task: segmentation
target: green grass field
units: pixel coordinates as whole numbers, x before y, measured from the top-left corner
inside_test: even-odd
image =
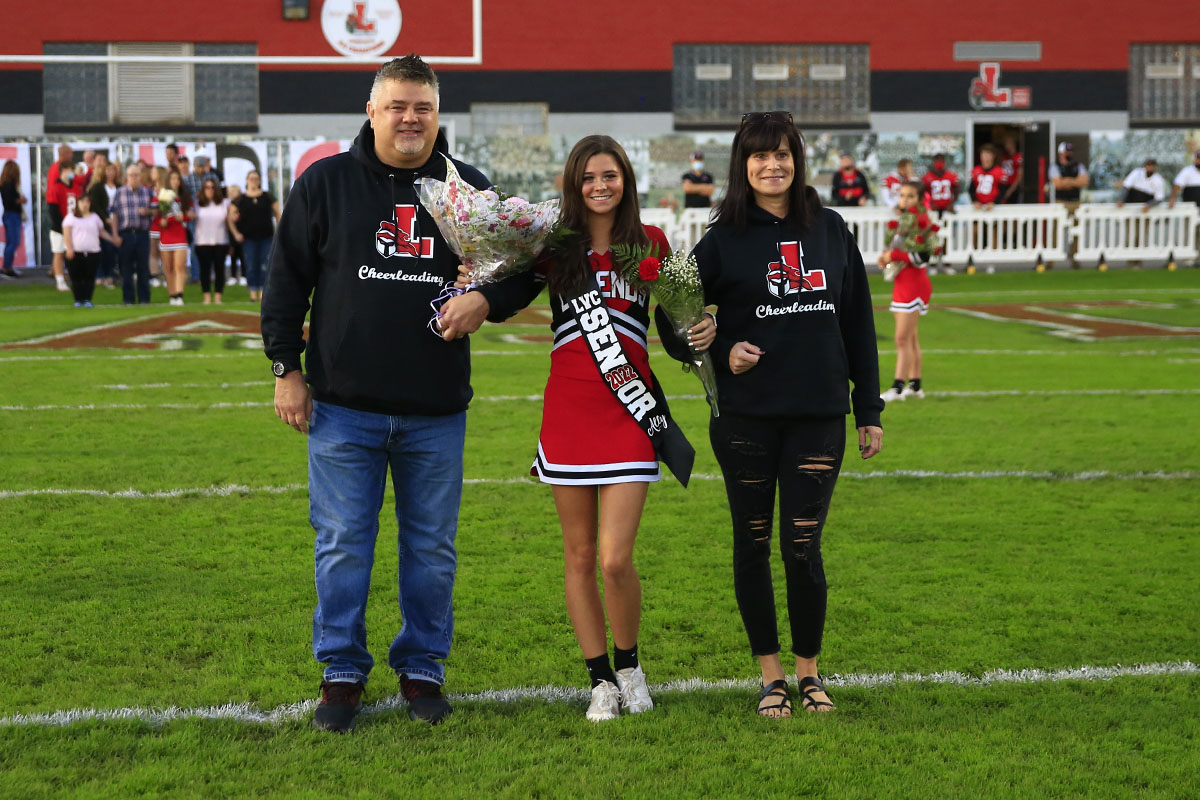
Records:
[[[192,286],[184,309],[120,307],[119,294],[98,289],[98,308],[77,310],[51,287],[0,284],[0,621],[0,795],[7,797],[513,797],[1194,798],[1200,796],[1200,442],[1193,427],[1200,396],[1200,270],[935,276],[934,311],[921,322],[928,399],[898,404],[884,412],[884,452],[869,462],[848,458],[823,541],[831,598],[822,664],[839,707],[833,715],[770,721],[753,716],[755,671],[733,599],[729,522],[698,383],[657,350],[652,359],[697,452],[698,479],[686,490],[669,479],[652,487],[636,551],[645,597],[640,650],[652,684],[697,679],[704,683],[658,692],[653,713],[594,726],[583,715],[585,676],[561,598],[561,547],[549,489],[525,478],[535,447],[549,347],[520,337],[547,332],[541,324],[488,326],[473,338],[475,400],[469,416],[454,650],[448,664],[448,690],[460,696],[453,718],[436,729],[408,721],[386,664],[373,672],[367,699],[373,706],[350,737],[315,733],[307,725],[320,674],[311,656],[312,532],[307,522],[305,439],[274,418],[268,363],[232,314],[215,323]],[[396,552],[388,492],[367,623],[378,663],[400,623],[395,601]],[[1026,307],[1064,314],[1059,328],[970,313],[982,306]],[[884,383],[894,365],[890,313],[877,313]],[[1150,323],[1134,338],[1089,338],[1106,321]],[[1072,668],[1175,665],[1107,679]],[[154,349],[96,347],[125,341],[131,321]],[[995,670],[1042,670],[1040,680],[995,679]],[[225,305],[255,325],[249,302]],[[888,288],[875,282],[876,305],[885,308]],[[259,711],[268,721],[238,721]]]

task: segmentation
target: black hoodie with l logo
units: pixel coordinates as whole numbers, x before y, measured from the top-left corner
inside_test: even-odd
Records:
[[[348,152],[317,161],[302,174],[289,193],[273,246],[261,310],[262,331],[267,357],[299,369],[301,353],[315,400],[382,414],[448,415],[466,410],[471,398],[469,339],[444,342],[426,327],[433,313],[430,303],[456,276],[459,262],[420,203],[414,182],[423,177],[446,178],[446,157],[436,149],[424,166],[409,171],[382,164],[375,152],[374,133],[366,122]],[[491,185],[481,171],[451,158],[463,180],[480,189]],[[505,287],[494,285],[480,289],[492,305],[492,316],[504,316]],[[308,343],[303,339],[303,323],[312,303]]]

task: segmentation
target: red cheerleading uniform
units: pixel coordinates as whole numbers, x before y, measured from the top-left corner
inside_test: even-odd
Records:
[[[188,246],[186,229],[182,221],[173,213],[168,215],[164,225],[164,219],[156,209],[151,225],[151,236],[159,239],[159,246],[161,251],[185,250]]]
[[[563,308],[562,298],[551,294],[554,340],[549,378],[546,385],[537,456],[530,472],[544,483],[563,485],[593,485],[661,480],[655,449],[646,433],[604,383],[573,316]],[[650,385],[652,381],[647,346],[649,322],[649,291],[634,289],[614,269],[611,250],[603,254],[589,253],[589,260],[620,343],[631,363]],[[657,256],[665,259],[670,247],[660,228],[643,226],[652,244],[658,245]]]
[[[925,256],[911,253],[901,250],[893,250],[891,260],[903,262],[905,266],[896,274],[893,284],[892,300],[889,307],[892,312],[907,313],[916,312],[924,316],[928,311],[932,292],[932,288],[925,264]],[[920,213],[925,213],[923,208]]]

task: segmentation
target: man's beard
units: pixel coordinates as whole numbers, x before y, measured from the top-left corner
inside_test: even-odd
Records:
[[[423,131],[420,137],[410,142],[407,137],[394,139],[394,149],[398,152],[405,155],[417,155],[424,149],[426,144]]]

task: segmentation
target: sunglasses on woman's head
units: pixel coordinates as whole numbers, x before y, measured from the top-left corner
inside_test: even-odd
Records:
[[[773,120],[793,124],[793,119],[792,114],[787,111],[771,111],[767,112],[749,112],[742,115],[741,122],[741,126],[748,124],[757,124]]]

